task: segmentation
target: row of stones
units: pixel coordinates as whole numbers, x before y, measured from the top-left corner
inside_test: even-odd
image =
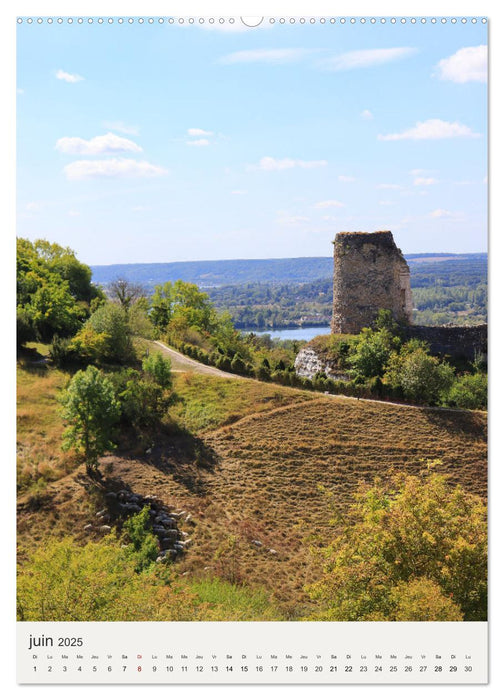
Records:
[[[140,513],[145,506],[149,507],[149,523],[152,527],[152,531],[158,540],[160,551],[156,561],[163,562],[173,560],[180,556],[191,543],[188,533],[178,528],[181,522],[192,524],[192,516],[184,511],[178,512],[172,512],[158,499],[151,495],[144,496],[125,490],[105,492],[106,507],[95,514],[98,519],[97,524],[89,523],[83,528],[88,531],[96,530],[104,534],[111,532],[112,526],[108,524],[119,518],[125,518]]]

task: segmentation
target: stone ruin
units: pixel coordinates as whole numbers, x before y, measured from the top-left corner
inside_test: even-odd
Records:
[[[410,272],[408,264],[394,241],[391,231],[379,231],[374,233],[356,232],[342,232],[337,234],[334,241],[334,264],[332,333],[358,334],[363,327],[371,327],[380,309],[389,309],[396,321],[411,325],[413,318],[413,305],[410,281]]]
[[[374,233],[356,232],[342,232],[337,234],[334,241],[334,293],[331,332],[335,334],[345,333],[358,334],[365,327],[372,327],[381,308],[390,310],[396,320],[402,324],[405,338],[410,339],[414,338],[427,342],[433,354],[472,361],[478,356],[487,359],[487,324],[469,327],[459,326],[413,326],[413,307],[409,267],[399,248],[395,245],[391,231],[379,231]],[[308,343],[298,354],[295,361],[295,369],[298,376],[312,379],[319,371],[333,379],[347,381],[351,379],[331,364],[330,359],[324,357]]]

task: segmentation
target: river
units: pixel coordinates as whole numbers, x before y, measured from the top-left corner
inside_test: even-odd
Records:
[[[254,329],[241,329],[241,333],[254,333],[258,336],[268,334],[274,339],[287,340],[303,340],[308,341],[318,335],[326,335],[330,333],[330,326],[319,326],[317,327],[301,327],[277,329],[271,329],[264,331],[258,331]]]

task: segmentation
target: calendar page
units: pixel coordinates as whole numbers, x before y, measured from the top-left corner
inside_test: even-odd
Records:
[[[19,15],[17,22],[17,680],[24,684],[487,684],[487,76],[488,18],[476,15],[149,15],[145,14]]]

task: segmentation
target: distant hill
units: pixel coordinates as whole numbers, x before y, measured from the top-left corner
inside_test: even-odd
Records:
[[[238,285],[250,283],[305,283],[332,277],[333,271],[333,257],[303,257],[301,258],[255,259],[161,263],[141,263],[91,266],[94,283],[106,286],[115,279],[120,278],[133,282],[142,284],[151,289],[158,284],[179,279],[197,284],[204,288],[219,287],[223,285]],[[487,253],[465,254],[435,253],[405,255],[412,269],[421,266],[450,268],[453,262],[458,269],[464,268],[468,270],[475,266],[479,268],[487,265]]]

